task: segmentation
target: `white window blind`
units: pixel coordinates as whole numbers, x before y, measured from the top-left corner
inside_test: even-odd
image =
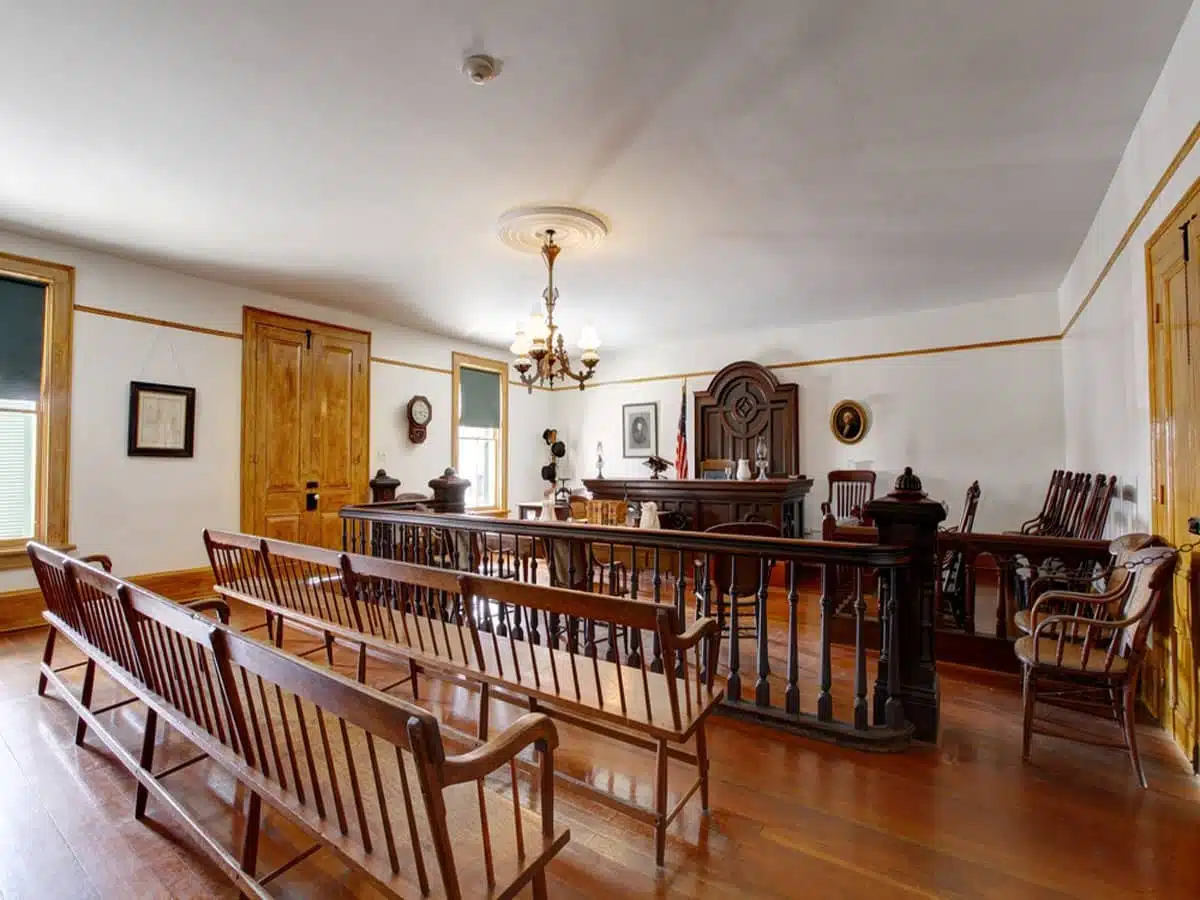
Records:
[[[34,534],[37,416],[35,402],[0,399],[0,540],[33,538]]]
[[[465,494],[464,501],[467,508],[490,508],[496,506],[498,499],[498,467],[497,463],[500,432],[498,428],[475,427],[460,425],[458,432],[458,474],[471,482]]]

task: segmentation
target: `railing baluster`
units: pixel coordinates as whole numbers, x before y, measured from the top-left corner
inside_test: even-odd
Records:
[[[854,571],[855,577],[854,583],[855,599],[854,603],[855,623],[855,681],[854,726],[857,730],[866,731],[869,726],[868,705],[866,697],[867,685],[867,670],[865,628],[866,603],[863,591],[863,569],[857,566]]]
[[[683,550],[678,550],[677,555],[676,594],[675,599],[677,619],[679,633],[683,633],[687,628],[686,588],[687,582],[685,564],[685,555]],[[686,671],[686,654],[681,652],[677,661],[675,671],[677,677],[685,677]]]
[[[785,712],[796,716],[800,711],[800,701],[798,685],[799,654],[798,637],[798,606],[797,583],[799,564],[794,560],[787,562],[788,588],[787,598],[788,608],[788,663],[787,686],[785,692]]]
[[[769,568],[767,557],[759,557],[759,587],[756,597],[756,628],[758,677],[755,687],[755,704],[760,707],[766,707],[770,705],[769,667],[767,625],[768,575]]]
[[[904,712],[903,705],[898,696],[899,677],[897,594],[897,580],[895,568],[889,568],[888,573],[888,596],[887,601],[889,625],[887,634],[888,658],[888,694],[884,709],[886,726],[893,729],[898,729],[904,726]]]
[[[662,582],[660,569],[661,559],[659,546],[654,546],[653,551],[653,600],[655,604],[661,604],[661,586]],[[652,641],[652,657],[650,667],[650,671],[654,673],[660,673],[664,671],[664,666],[662,656],[662,643],[661,636],[657,629],[653,632]]]
[[[728,662],[729,674],[727,678],[727,695],[730,700],[737,702],[741,701],[740,657],[737,592],[736,584],[737,556],[730,556],[731,582],[727,596],[727,602],[729,629],[729,647]],[[720,606],[720,587],[716,587],[718,594],[718,609]]]
[[[831,633],[832,618],[834,611],[835,577],[836,567],[825,563],[822,567],[821,584],[822,588],[820,624],[820,692],[818,696],[817,707],[818,720],[824,722],[832,720],[833,716],[832,688]]]

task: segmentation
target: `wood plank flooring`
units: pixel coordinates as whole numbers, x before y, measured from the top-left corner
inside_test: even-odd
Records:
[[[711,727],[713,811],[707,818],[692,801],[670,830],[665,868],[655,869],[651,829],[562,786],[557,790],[558,814],[572,829],[572,842],[549,869],[551,897],[819,898],[1100,898],[1200,896],[1200,783],[1160,729],[1140,729],[1150,789],[1139,790],[1123,753],[1035,736],[1033,765],[1020,760],[1020,698],[1015,678],[943,666],[943,735],[941,744],[896,755],[865,754],[718,718]],[[150,825],[132,817],[134,781],[95,741],[74,747],[74,721],[62,700],[34,695],[43,630],[0,637],[0,896],[7,898],[232,898],[237,894],[170,815],[150,802]],[[572,775],[646,804],[653,788],[653,756],[561,725],[562,745],[555,764]],[[232,841],[239,835],[242,791],[206,761],[170,777],[174,788]],[[287,898],[375,896],[370,886],[327,853],[319,853],[283,876],[274,887]],[[472,729],[478,695],[427,681],[423,701],[454,727]],[[274,819],[264,838],[264,866],[272,866],[307,845],[294,832]],[[133,739],[141,723],[141,708],[132,704],[107,715]],[[161,749],[163,764],[192,753],[172,736]],[[494,703],[493,729],[516,717],[518,710]],[[391,681],[394,673],[372,662],[371,683]],[[119,697],[98,679],[97,702]],[[686,783],[688,769],[672,767],[675,788]],[[288,648],[305,649],[316,644],[299,636]],[[249,611],[237,612],[242,625],[259,620]],[[850,698],[844,677],[836,686]],[[1083,720],[1093,730],[1107,725]]]

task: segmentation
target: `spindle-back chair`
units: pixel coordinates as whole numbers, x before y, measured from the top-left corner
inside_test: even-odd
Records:
[[[855,517],[863,524],[871,524],[865,513],[866,504],[874,498],[877,474],[870,470],[831,470],[828,474],[829,499],[820,505],[822,516],[833,515],[838,522]]]

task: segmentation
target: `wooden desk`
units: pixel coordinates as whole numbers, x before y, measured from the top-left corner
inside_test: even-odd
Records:
[[[774,478],[761,481],[739,481],[655,479],[588,479],[583,482],[595,498],[639,502],[654,501],[660,512],[677,512],[684,516],[686,529],[702,531],[714,525],[751,519],[769,522],[778,526],[786,537],[802,536],[804,499],[813,485],[812,479],[799,476],[791,478]]]

